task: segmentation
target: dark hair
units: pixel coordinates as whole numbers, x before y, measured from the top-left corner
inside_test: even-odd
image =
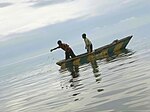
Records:
[[[83,38],[86,38],[86,34],[84,32],[82,35]]]
[[[62,44],[62,42],[63,41],[59,40],[58,39],[57,44]]]

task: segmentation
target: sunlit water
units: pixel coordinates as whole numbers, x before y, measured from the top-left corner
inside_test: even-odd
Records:
[[[79,76],[73,79],[68,71],[60,72],[58,66],[46,65],[40,65],[40,69],[35,69],[19,74],[15,74],[10,71],[10,74],[0,75],[0,112],[150,112],[150,54],[149,43],[144,44],[144,42],[142,46],[137,47],[138,41],[135,46],[131,44],[130,49],[131,47],[132,52],[115,58],[115,59],[107,61],[105,60],[97,61],[98,67],[99,72],[93,73],[93,69],[90,64],[86,64],[79,69]]]

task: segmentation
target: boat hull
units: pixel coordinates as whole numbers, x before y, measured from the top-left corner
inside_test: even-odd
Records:
[[[107,45],[94,50],[92,53],[86,53],[79,55],[74,58],[73,58],[66,60],[62,60],[56,63],[57,65],[61,66],[61,69],[67,68],[71,66],[79,66],[90,62],[94,60],[98,60],[110,57],[114,55],[116,55],[120,53],[119,51],[126,48],[127,44],[128,44],[132,37],[133,36],[129,36],[127,37],[126,37],[120,40],[116,40],[112,42],[113,43]]]

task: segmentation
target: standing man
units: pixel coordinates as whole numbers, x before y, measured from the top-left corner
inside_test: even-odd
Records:
[[[93,46],[90,40],[87,38],[85,33],[83,34],[82,35],[83,40],[84,38],[85,45],[85,49],[87,49],[87,53],[89,53],[93,51]]]
[[[69,46],[68,44],[62,43],[62,41],[60,39],[57,43],[58,45],[59,46],[50,50],[52,53],[52,51],[57,49],[60,48],[65,51],[65,58],[66,60],[70,58],[70,57],[73,58],[76,56],[73,51]]]

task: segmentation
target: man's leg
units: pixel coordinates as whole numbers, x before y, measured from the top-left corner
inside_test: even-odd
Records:
[[[87,46],[87,53],[91,52],[90,51],[90,46]]]
[[[70,55],[72,58],[76,57],[76,56],[72,50],[70,50]]]
[[[87,53],[89,53],[89,48],[87,48]]]
[[[91,43],[90,48],[90,52],[94,51],[93,50],[93,45]]]
[[[67,52],[65,52],[66,60],[69,59],[69,53]]]

